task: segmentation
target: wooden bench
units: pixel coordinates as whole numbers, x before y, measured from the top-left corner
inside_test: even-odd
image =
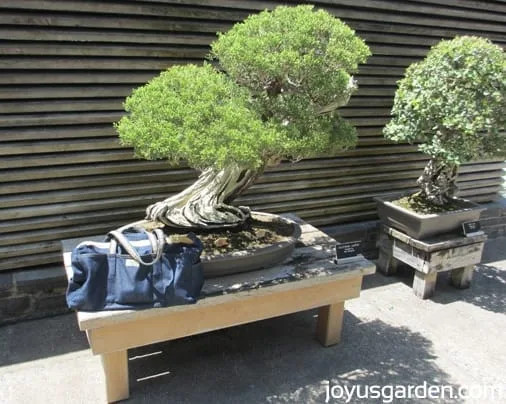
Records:
[[[332,263],[335,241],[320,231],[306,223],[300,222],[302,231],[300,240],[292,256],[279,265],[266,269],[221,277],[207,279],[198,302],[190,305],[134,311],[130,310],[94,312],[77,312],[78,323],[81,330],[86,332],[92,352],[101,356],[105,377],[108,402],[118,401],[129,397],[127,350],[133,348],[287,314],[315,308],[319,308],[316,332],[317,339],[325,346],[337,344],[340,339],[345,300],[359,297],[363,276],[375,272],[374,264],[362,258],[356,261],[341,265]],[[62,241],[67,277],[72,275],[70,252],[83,238]]]
[[[396,273],[399,266],[404,263],[415,270],[413,285],[413,290],[416,296],[425,299],[434,294],[438,272],[451,271],[451,282],[456,288],[469,288],[475,264],[481,261],[483,249],[487,236],[482,234],[467,237],[455,234],[446,234],[425,240],[417,240],[396,229],[383,225],[381,229],[378,242],[379,250],[378,270],[386,275],[391,275]]]

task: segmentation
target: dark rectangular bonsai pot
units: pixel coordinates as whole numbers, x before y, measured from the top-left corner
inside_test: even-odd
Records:
[[[401,231],[411,237],[419,240],[429,238],[440,234],[461,232],[462,223],[472,221],[478,221],[481,213],[485,208],[475,203],[468,200],[462,199],[463,205],[463,209],[434,214],[420,214],[396,205],[391,202],[406,195],[396,193],[373,198],[377,204],[378,215],[382,223]]]

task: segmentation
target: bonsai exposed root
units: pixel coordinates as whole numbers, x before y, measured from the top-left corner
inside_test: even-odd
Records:
[[[204,170],[196,182],[178,194],[149,206],[146,212],[148,220],[158,221],[172,227],[199,229],[228,228],[240,225],[250,217],[250,208],[242,206],[238,207],[228,204],[250,186],[259,175],[261,171],[244,169],[237,166],[231,166],[218,171],[211,168]]]
[[[442,206],[446,204],[454,197],[458,190],[456,183],[457,175],[457,166],[453,165],[451,166],[439,161],[435,159],[431,159],[426,166],[421,176],[417,179],[417,183],[421,189],[424,199],[433,204],[438,206]]]

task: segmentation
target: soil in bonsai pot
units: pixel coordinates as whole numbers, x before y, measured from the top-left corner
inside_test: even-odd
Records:
[[[421,192],[416,193],[404,196],[396,200],[392,201],[392,204],[399,206],[403,208],[423,215],[426,214],[433,214],[456,211],[472,207],[473,206],[466,201],[458,198],[452,200],[443,206],[436,205],[428,201],[422,197]]]
[[[277,220],[269,221],[262,221],[254,218],[250,218],[241,226],[235,228],[219,230],[220,229],[194,232],[204,244],[204,249],[201,256],[224,255],[239,251],[251,251],[283,241],[292,236],[294,229],[292,224]],[[181,229],[165,226],[163,229],[166,234],[171,235],[184,235],[188,232]]]

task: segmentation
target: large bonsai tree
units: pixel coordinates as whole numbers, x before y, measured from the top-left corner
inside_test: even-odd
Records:
[[[497,157],[506,158],[506,136],[504,132],[506,121],[506,60],[504,52],[500,47],[483,38],[463,36],[450,40],[442,41],[431,49],[424,60],[409,66],[403,79],[399,82],[392,111],[393,118],[384,129],[384,136],[395,141],[421,142],[418,149],[430,156],[430,160],[417,182],[421,189],[421,199],[442,207],[449,202],[456,192],[457,169],[461,163],[485,157]]]
[[[170,226],[196,228],[232,227],[243,223],[249,216],[249,208],[232,206],[231,202],[254,182],[266,166],[279,163],[283,159],[296,159],[333,154],[356,143],[356,131],[340,117],[337,108],[346,104],[357,86],[351,75],[370,53],[367,46],[347,25],[323,10],[315,11],[312,6],[280,7],[251,16],[213,42],[210,58],[219,62],[219,69],[208,63],[201,66],[189,65],[172,67],[133,92],[124,103],[128,113],[116,124],[122,143],[133,147],[138,156],[148,159],[165,158],[175,164],[185,163],[202,171],[198,181],[180,193],[147,207],[147,219],[160,221]]]

